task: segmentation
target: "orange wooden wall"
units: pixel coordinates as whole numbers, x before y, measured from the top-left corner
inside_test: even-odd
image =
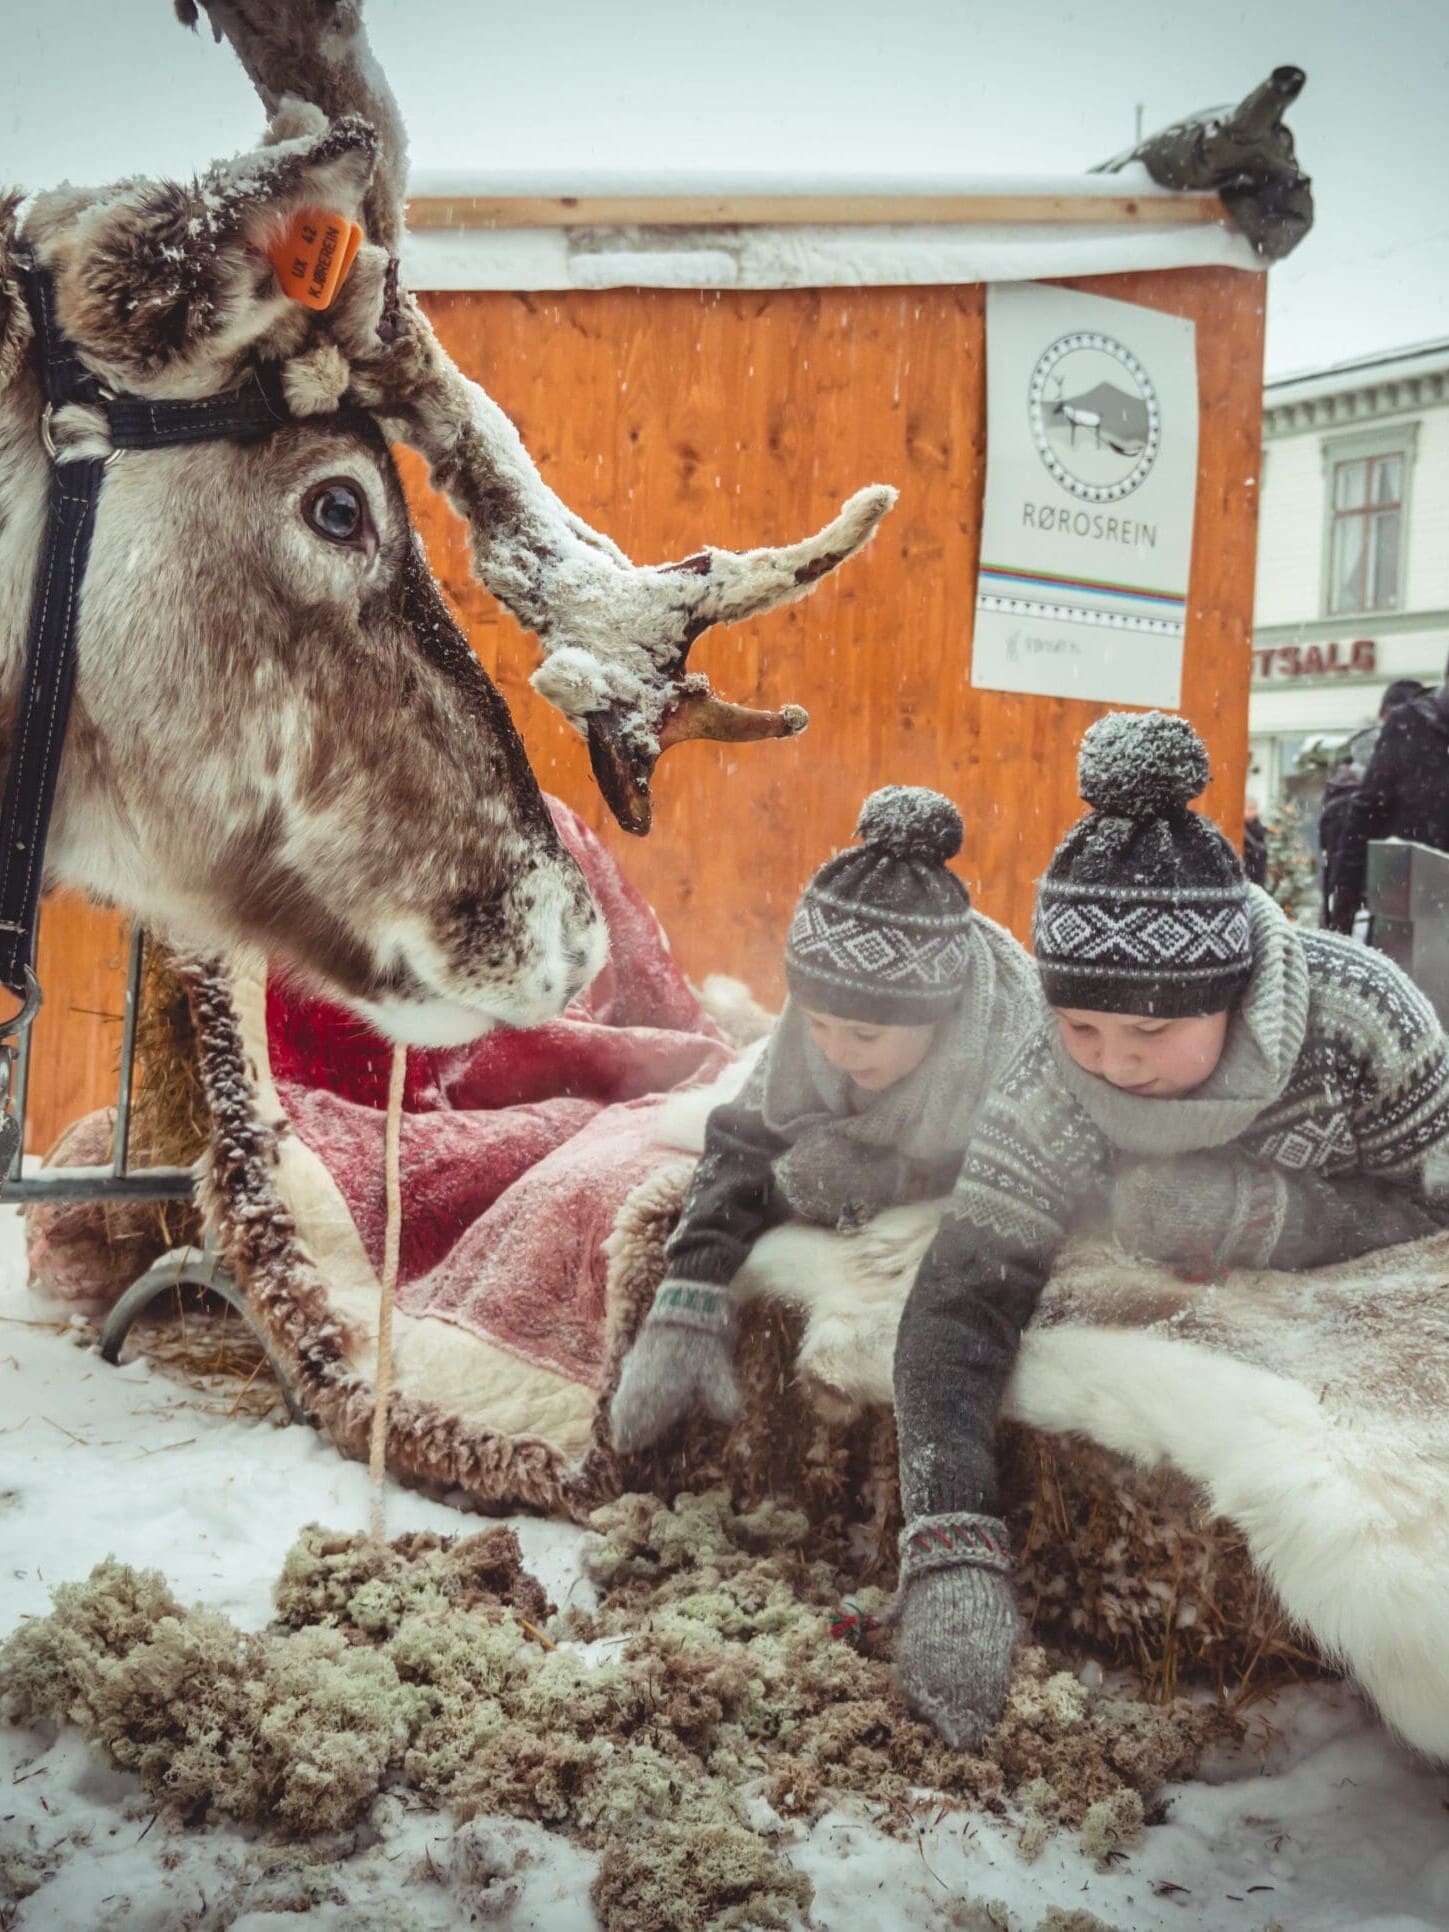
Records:
[[[732,971],[772,998],[780,991],[779,948],[796,892],[815,865],[849,839],[861,797],[883,782],[929,783],[955,798],[968,819],[962,870],[983,910],[1027,933],[1034,881],[1078,806],[1075,745],[1102,706],[973,690],[968,673],[985,458],[984,289],[971,287],[708,293],[675,290],[433,294],[426,304],[448,348],[514,418],[547,479],[568,503],[642,561],[682,556],[705,542],[742,547],[799,537],[828,519],[852,490],[871,480],[895,483],[902,497],[872,546],[799,606],[701,639],[692,658],[725,695],[757,703],[805,703],[812,725],[802,740],[735,747],[685,745],[666,754],[656,779],[655,831],[642,843],[617,832],[593,789],[583,746],[527,686],[536,648],[471,577],[463,528],[405,464],[419,522],[445,589],[515,714],[541,781],[597,826],[660,913],[688,972]],[[1192,317],[1196,321],[1201,403],[1200,467],[1183,707],[1207,738],[1217,774],[1206,804],[1236,836],[1245,776],[1262,375],[1263,278],[1220,268],[1084,279],[1072,285]],[[119,985],[95,961],[118,958],[115,920],[70,908],[46,966],[50,1027],[37,1041],[31,1145],[43,1148],[66,1119],[107,1098],[119,1026],[80,1009],[120,1014]]]
[[[31,1037],[29,1087],[27,1110],[27,1149],[40,1154],[47,1150],[68,1123],[115,1098],[130,923],[120,914],[91,905],[70,892],[50,895],[43,913],[36,964],[45,1000]]]

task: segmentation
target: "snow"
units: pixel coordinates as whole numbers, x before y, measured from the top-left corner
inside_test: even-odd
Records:
[[[703,289],[955,284],[1219,264],[1259,271],[1263,266],[1242,236],[1220,224],[1062,222],[959,224],[905,218],[888,223],[791,222],[748,224],[471,228],[462,212],[455,227],[410,232],[404,242],[404,272],[411,286],[426,290],[675,287]],[[1011,176],[813,171],[590,170],[586,177],[554,171],[419,171],[409,178],[413,201],[464,202],[470,199],[696,199],[702,202],[768,196],[803,202],[822,197],[973,197],[1075,200],[1114,197],[1170,205],[1174,199],[1137,164],[1115,175]]]
[[[829,169],[656,166],[647,169],[592,166],[587,169],[411,169],[407,190],[410,199],[601,197],[903,196],[1099,198],[1103,196],[1174,201],[1176,192],[1158,186],[1140,163],[1113,173],[1045,173],[871,168]]]
[[[966,223],[726,225],[414,230],[405,235],[402,252],[404,279],[414,289],[539,291],[616,287],[758,288],[961,285],[1218,265],[1260,272],[1264,267],[1241,234],[1217,223]]]
[[[853,1801],[807,1828],[781,1825],[789,1851],[817,1888],[811,1925],[851,1932],[944,1932],[962,1898],[1004,1901],[1013,1927],[1033,1928],[1051,1907],[1087,1910],[1133,1932],[1199,1927],[1260,1932],[1274,1921],[1297,1932],[1433,1932],[1449,1921],[1449,1777],[1415,1759],[1383,1732],[1347,1686],[1305,1686],[1256,1707],[1248,1742],[1218,1756],[1201,1780],[1167,1792],[1166,1820],[1113,1869],[1097,1872],[1067,1835],[1051,1839],[1034,1863],[1020,1856],[1017,1819],[935,1813],[925,1805],[917,1833],[892,1839]],[[203,1601],[256,1628],[269,1617],[269,1587],[296,1532],[310,1520],[361,1528],[368,1519],[367,1477],[310,1430],[227,1415],[226,1404],[134,1361],[112,1370],[62,1326],[73,1313],[26,1290],[18,1213],[0,1208],[0,1636],[48,1607],[50,1586],[83,1575],[104,1555],[163,1570],[183,1599]],[[27,1932],[119,1927],[138,1932],[221,1925],[249,1932],[299,1923],[298,1887],[309,1886],[304,1922],[317,1928],[445,1927],[486,1920],[527,1932],[590,1932],[591,1856],[536,1824],[481,1819],[460,1831],[404,1794],[383,1799],[355,1843],[287,1853],[278,1872],[266,1870],[266,1842],[230,1826],[186,1831],[155,1817],[131,1776],[115,1772],[73,1731],[55,1737],[0,1727],[0,1852],[47,1873],[12,1921]],[[577,1528],[522,1518],[514,1520],[527,1560],[556,1600],[588,1601]],[[444,1505],[392,1486],[387,1497],[388,1529],[473,1527]],[[500,1874],[480,1898],[478,1872]]]

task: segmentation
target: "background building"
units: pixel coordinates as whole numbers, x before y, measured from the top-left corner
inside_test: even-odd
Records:
[[[1395,679],[1411,677],[1436,685],[1449,658],[1449,337],[1426,344],[1348,361],[1271,383],[1265,389],[1261,501],[1250,712],[1250,781],[1266,812],[1276,803],[1302,754],[1320,740],[1342,741],[1375,719],[1384,689]]]

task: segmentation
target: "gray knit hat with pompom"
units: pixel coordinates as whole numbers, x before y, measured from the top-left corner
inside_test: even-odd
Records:
[[[806,1008],[873,1025],[933,1024],[958,1002],[969,974],[971,909],[968,889],[945,865],[962,848],[963,828],[960,813],[946,797],[925,788],[893,786],[874,792],[863,804],[856,830],[862,844],[837,854],[816,872],[799,901],[786,942],[786,973],[791,995]]]
[[[1211,821],[1188,808],[1211,777],[1207,752],[1194,728],[1182,717],[1155,712],[1106,715],[1085,733],[1078,756],[1081,796],[1095,808],[1063,838],[1038,889],[1033,941],[1046,999],[1053,1006],[1159,1017],[1202,1015],[1233,1007],[1247,983],[1252,964],[1247,885],[1238,853]]]

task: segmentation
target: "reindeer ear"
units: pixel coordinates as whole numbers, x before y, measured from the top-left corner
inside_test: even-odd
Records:
[[[21,197],[17,194],[0,194],[0,391],[4,390],[14,376],[27,352],[32,333],[30,318],[20,286],[12,270],[12,253],[15,240],[16,213]]]
[[[26,224],[26,236],[56,278],[58,319],[96,368],[117,386],[145,393],[200,394],[228,385],[241,358],[278,330],[293,348],[306,332],[307,320],[281,289],[266,253],[302,207],[327,207],[355,218],[375,170],[377,141],[370,124],[350,116],[328,123],[318,110],[289,98],[280,103],[262,148],[216,167],[191,184],[134,181],[86,198],[65,192],[38,200]]]

